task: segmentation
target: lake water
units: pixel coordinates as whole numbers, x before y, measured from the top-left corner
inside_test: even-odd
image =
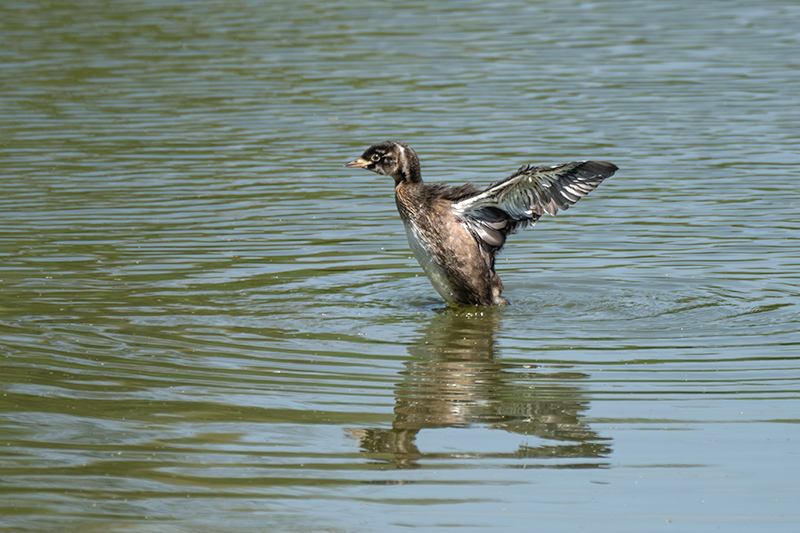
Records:
[[[800,525],[800,7],[795,1],[548,1],[534,2],[192,1],[71,2],[6,2],[0,20],[0,257],[0,528],[4,531],[89,531],[176,532],[504,528],[523,531],[791,531]],[[388,179],[342,167],[372,143],[400,139],[418,150],[427,181],[490,184],[525,164],[601,158],[616,163],[621,171],[572,209],[512,237],[497,264],[511,307],[447,310],[410,254]]]

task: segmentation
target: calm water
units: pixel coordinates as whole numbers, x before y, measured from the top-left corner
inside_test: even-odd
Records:
[[[195,1],[63,2],[6,2],[0,18],[0,256],[0,526],[3,531],[365,531],[412,526],[555,531],[790,531],[800,525],[800,185],[800,7],[795,1],[601,2],[330,2]],[[512,238],[498,265],[512,306],[500,309],[446,310],[411,256],[386,178],[341,168],[370,144],[391,137],[417,148],[427,180],[489,184],[525,164],[592,158],[614,161],[622,170],[574,208]]]

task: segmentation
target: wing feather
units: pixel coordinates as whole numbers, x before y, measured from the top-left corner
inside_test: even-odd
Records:
[[[605,179],[613,175],[617,167],[609,162],[578,161],[552,166],[524,166],[507,178],[493,184],[482,192],[472,191],[468,195],[454,198],[454,209],[460,214],[480,243],[487,262],[493,267],[495,253],[502,248],[508,235],[519,229],[533,224],[545,213],[555,215],[559,209],[564,210],[592,191]]]
[[[565,210],[597,187],[605,179],[613,175],[617,167],[611,163],[598,161],[578,161],[552,166],[524,166],[507,178],[492,185],[482,192],[459,201],[454,206],[456,210],[473,218],[480,218],[480,212],[490,207],[504,211],[512,219],[518,221],[534,221],[545,213],[554,215],[560,210]]]

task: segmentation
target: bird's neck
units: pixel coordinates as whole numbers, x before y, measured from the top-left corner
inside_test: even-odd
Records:
[[[420,165],[419,160],[413,150],[402,145],[399,145],[398,162],[398,167],[396,171],[393,175],[396,185],[398,185],[403,182],[414,183],[422,182]]]
[[[420,212],[425,206],[427,202],[426,187],[420,178],[418,181],[408,181],[406,180],[397,182],[395,188],[395,198],[398,211],[402,219],[406,222],[417,218]]]

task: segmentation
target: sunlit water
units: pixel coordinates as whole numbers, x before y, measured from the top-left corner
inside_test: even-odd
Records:
[[[700,2],[375,3],[361,2],[22,2],[5,5],[0,23],[0,173],[3,183],[0,205],[0,526],[15,531],[169,531],[376,530],[388,527],[499,527],[546,531],[789,531],[799,523],[800,421],[800,237],[800,61],[796,2]],[[512,237],[497,265],[513,306],[497,309],[446,310],[411,256],[393,201],[391,180],[341,167],[370,144],[391,137],[417,148],[426,180],[489,184],[522,165],[590,158],[614,161],[621,171],[571,210]]]

